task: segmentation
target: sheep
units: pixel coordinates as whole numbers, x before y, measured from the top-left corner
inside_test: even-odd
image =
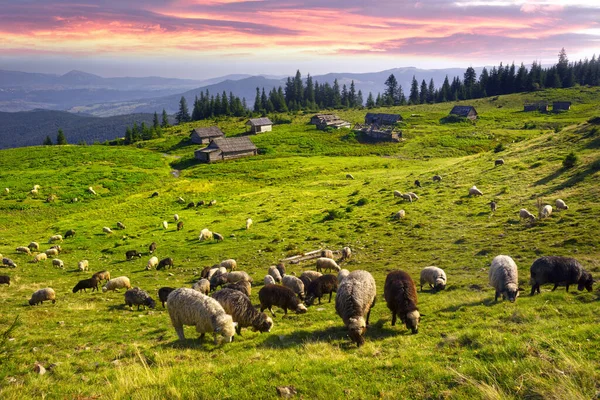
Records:
[[[518,269],[516,264],[511,257],[504,255],[499,255],[492,260],[489,271],[489,283],[495,290],[495,302],[501,294],[503,299],[507,299],[511,302],[515,302],[517,297],[519,296],[518,279]]]
[[[152,270],[150,269],[155,268],[158,266],[159,262],[158,258],[155,256],[154,256],[149,259],[149,260],[146,267],[146,270]]]
[[[103,232],[107,234],[111,234],[113,233],[110,227],[103,227]]]
[[[246,230],[249,230],[252,225],[253,222],[251,218],[248,218],[246,221]]]
[[[92,276],[92,277],[88,279],[80,280],[75,286],[72,291],[75,293],[82,290],[87,293],[87,288],[88,288],[92,289],[92,293],[94,290],[98,291],[98,285],[99,281],[96,276]]]
[[[5,193],[8,194],[10,193],[10,189],[9,188],[5,188]]]
[[[338,273],[337,275],[338,285],[350,274],[350,271],[346,269],[341,269]]]
[[[442,177],[439,175],[434,175],[432,178],[433,182],[440,182],[442,181]]]
[[[121,276],[113,279],[111,279],[107,282],[105,284],[102,288],[103,293],[107,292],[108,291],[115,291],[118,289],[126,288],[130,290],[131,286],[129,278],[125,276]]]
[[[177,224],[177,231],[181,231],[183,229],[184,223],[183,221],[179,221]]]
[[[210,291],[210,280],[206,279],[203,278],[196,282],[192,285],[192,289],[193,289],[202,293],[206,295],[208,295]]]
[[[410,196],[411,200],[411,201],[415,201],[419,199],[419,197],[413,192],[407,192],[406,194]]]
[[[323,257],[333,259],[334,256],[333,251],[326,249],[325,249],[321,251],[321,257]]]
[[[322,269],[324,271],[328,270],[332,271],[334,270],[338,272],[340,271],[340,267],[337,264],[334,259],[323,257],[321,257],[317,259],[316,264],[316,269],[319,273]]]
[[[302,272],[301,277],[300,275],[301,280],[303,277],[307,279],[309,282],[314,280],[318,278],[323,275],[322,273],[315,271],[309,271],[311,270]]]
[[[47,257],[53,257],[58,255],[59,254],[59,250],[56,248],[51,248],[47,250],[46,249],[45,253]]]
[[[69,230],[65,232],[64,237],[65,239],[70,237],[74,237],[76,233],[75,230],[71,229],[69,229]]]
[[[23,253],[29,255],[31,255],[31,251],[29,247],[21,246],[20,246],[16,248],[16,252]]]
[[[227,259],[220,262],[219,266],[223,268],[229,269],[229,271],[233,271],[237,269],[237,262],[233,259]]]
[[[232,271],[234,272],[227,273],[227,282],[230,283],[234,283],[240,281],[246,281],[252,283],[253,279],[249,276],[249,274],[244,271]]]
[[[110,280],[110,272],[106,270],[102,270],[104,271],[100,271],[93,274],[93,277],[96,277],[98,281],[102,281],[103,280],[107,282]]]
[[[204,338],[206,332],[213,332],[215,345],[217,342],[217,334],[223,335],[226,342],[231,342],[235,332],[235,325],[231,316],[225,313],[223,308],[218,301],[201,293],[188,288],[179,288],[170,293],[167,299],[169,315],[173,326],[178,336],[179,340],[185,340],[183,325],[188,325],[195,326],[201,340]]]
[[[213,206],[217,204],[217,201],[215,200],[211,200],[208,205],[211,206]]]
[[[32,251],[39,251],[40,247],[39,243],[35,242],[31,242],[28,246],[28,248]]]
[[[284,263],[281,262],[276,265],[276,268],[279,272],[282,277],[286,275],[286,268]]]
[[[175,222],[179,221],[180,218],[178,214],[174,214],[174,215],[173,217]]]
[[[395,213],[392,218],[394,219],[398,219],[399,220],[405,218],[406,213],[405,210],[402,209]]]
[[[501,166],[505,164],[505,161],[502,159],[496,159],[494,163],[495,168],[497,166]]]
[[[8,284],[6,285],[10,286],[10,277],[7,275],[0,275],[0,284]]]
[[[268,269],[268,275],[272,276],[274,279],[276,283],[281,283],[282,279],[282,277],[279,271],[276,266],[270,266]]]
[[[376,297],[376,287],[375,282],[372,276],[369,272],[361,270],[357,270],[350,273],[341,283],[338,287],[336,298],[336,312],[342,319],[346,327],[349,331],[350,338],[360,347],[365,341],[363,336],[366,331],[368,325],[371,308],[375,305]]]
[[[62,269],[64,268],[64,262],[62,260],[58,259],[53,259],[52,261],[52,265]]]
[[[591,274],[574,258],[557,256],[547,256],[536,259],[530,267],[530,283],[532,287],[530,295],[534,295],[536,291],[540,294],[540,285],[547,283],[554,283],[553,291],[561,284],[565,284],[567,293],[571,284],[578,284],[577,290],[581,291],[585,288],[588,292],[592,291],[594,281]]]
[[[276,282],[272,275],[266,275],[264,278],[264,285],[275,284],[276,284]]]
[[[51,249],[55,249],[59,252],[63,251],[62,250],[61,246],[59,245],[54,245],[49,248]]]
[[[159,196],[159,192],[156,191],[152,193],[150,197],[152,198],[157,197]]]
[[[216,289],[217,287],[225,285],[228,281],[228,277],[229,273],[225,272],[226,273],[217,273],[213,275],[210,279],[210,289],[211,291]]]
[[[329,275],[324,275],[311,282],[306,288],[306,299],[305,304],[310,307],[314,302],[315,298],[319,299],[319,304],[321,304],[321,297],[329,293],[329,303],[331,303],[332,296],[333,292],[336,292],[338,287],[338,279],[336,275],[328,274]]]
[[[93,195],[97,195],[97,194],[93,188],[94,187],[89,186],[91,187],[87,187],[89,188],[87,189],[89,193]]]
[[[205,228],[200,232],[199,239],[201,241],[213,240],[213,233],[209,230],[206,228]]]
[[[200,200],[202,201],[198,201],[196,204],[196,207],[199,207],[205,205],[205,201],[204,200]]]
[[[227,272],[226,268],[221,267],[217,266],[211,267],[206,278],[210,280],[213,276],[227,273]]]
[[[412,202],[412,198],[410,194],[406,193],[402,193],[396,190],[392,193],[394,193],[394,197],[399,197],[407,201]]]
[[[117,224],[116,224],[118,228],[122,230],[126,229],[126,226],[120,221],[118,221]]]
[[[542,207],[539,212],[539,219],[549,218],[552,213],[552,208],[550,205],[546,205]]]
[[[343,248],[342,249],[342,254],[341,261],[345,261],[351,258],[352,254],[351,248],[349,247],[345,247]]]
[[[51,243],[57,242],[62,242],[63,240],[63,239],[62,235],[54,235],[50,237],[48,242]]]
[[[128,250],[125,255],[126,255],[126,260],[131,260],[135,257],[141,258],[142,256],[142,254],[136,250]]]
[[[497,203],[495,201],[491,201],[490,203],[490,207],[492,212],[496,212],[497,208]]]
[[[180,204],[184,204],[185,202],[185,201],[182,197],[178,197],[176,201]]]
[[[294,276],[290,275],[286,275],[282,277],[282,285],[290,289],[302,300],[304,300],[304,296],[305,290],[304,283],[298,278]]]
[[[173,259],[169,257],[170,258],[161,259],[156,268],[156,270],[159,270],[167,267],[171,267],[171,269],[174,265],[174,261]]]
[[[165,302],[167,302],[167,299],[170,293],[175,290],[175,288],[169,287],[161,287],[158,291],[159,300],[161,301],[163,308],[165,308]]]
[[[224,239],[223,235],[219,234],[220,233],[213,232],[213,239],[219,242],[219,241],[223,241]]]
[[[483,194],[474,184],[469,190],[469,196],[482,196]]]
[[[528,220],[533,221],[535,220],[535,216],[527,210],[525,209],[520,209],[519,214],[520,219],[530,219]]]
[[[33,262],[36,263],[42,261],[47,260],[47,257],[48,258],[46,253],[39,253],[34,257]]]
[[[434,291],[444,290],[446,286],[447,282],[447,278],[445,272],[440,268],[434,266],[430,266],[422,269],[420,273],[420,290],[423,291],[423,285],[427,283]]]
[[[252,304],[249,297],[238,291],[230,289],[223,289],[213,293],[212,298],[219,302],[227,314],[232,316],[233,321],[237,323],[236,330],[237,334],[241,336],[241,329],[245,327],[252,327],[254,331],[265,332],[269,332],[273,325],[273,320],[263,312],[259,312]]]
[[[210,273],[211,267],[209,266],[207,266],[203,268],[200,274],[201,278],[205,278],[208,279],[209,271]]]
[[[556,209],[559,210],[565,210],[569,209],[568,205],[561,199],[557,199],[555,202]]]
[[[355,179],[352,174],[348,174],[350,173],[346,174],[346,179],[350,179],[353,180]]]
[[[390,272],[387,276],[384,287],[384,297],[386,301],[388,309],[392,312],[392,320],[391,325],[395,326],[397,316],[401,318],[401,322],[405,324],[406,328],[411,330],[412,334],[418,334],[418,325],[420,321],[420,315],[417,306],[417,293],[415,284],[409,274],[404,271],[398,270]]]
[[[31,195],[36,196],[37,196],[39,192],[38,191],[37,189],[32,189],[30,192]]]
[[[81,271],[87,271],[89,268],[89,264],[88,260],[83,260],[78,262],[78,270]]]
[[[130,310],[133,310],[133,305],[137,305],[137,309],[139,312],[140,306],[144,306],[144,308],[147,306],[152,309],[154,309],[156,305],[155,301],[153,300],[147,292],[137,287],[135,287],[126,291],[124,295],[125,304],[130,307]]]
[[[223,285],[223,288],[226,288],[239,291],[249,297],[251,296],[251,283],[245,280],[243,280],[233,283],[229,283],[225,285]]]
[[[40,190],[41,188],[41,186],[37,184],[35,184],[32,189],[35,190]]]
[[[421,188],[422,186],[420,181],[419,180],[415,180],[414,185],[417,187]]]
[[[168,223],[167,221],[163,221],[162,224],[163,229],[166,230],[168,229]]]
[[[156,249],[157,248],[157,244],[154,242],[152,242],[149,247],[149,254],[153,254],[153,253]]]
[[[267,308],[275,318],[275,314],[272,309],[272,306],[278,306],[284,310],[284,315],[287,315],[287,310],[290,309],[294,311],[298,314],[302,314],[307,311],[306,307],[301,303],[292,290],[286,287],[277,285],[266,285],[261,288],[259,292],[260,310],[262,313]]]
[[[2,259],[2,264],[9,267],[16,268],[17,266],[17,264],[12,260],[8,258],[4,257]]]
[[[195,207],[195,203],[193,202],[189,202],[186,207],[188,209],[194,208]]]
[[[51,301],[54,305],[56,301],[56,295],[55,291],[51,288],[44,288],[39,290],[38,290],[32,294],[31,298],[29,301],[29,305],[34,305],[43,304],[44,301]]]

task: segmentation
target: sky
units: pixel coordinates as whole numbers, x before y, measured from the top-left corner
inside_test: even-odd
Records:
[[[203,79],[237,73],[291,76],[297,69],[313,75],[331,72],[371,72],[410,66],[427,69],[492,65],[510,62],[530,64],[534,60],[547,64],[556,62],[558,52],[564,47],[571,61],[600,54],[600,0],[435,0],[411,1],[389,0],[148,0],[73,0],[0,0],[0,69],[61,74],[76,69],[104,76],[158,76]]]

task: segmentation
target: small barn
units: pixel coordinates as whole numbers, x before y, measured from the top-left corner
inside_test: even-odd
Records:
[[[217,138],[212,140],[207,147],[195,151],[195,158],[203,162],[207,163],[256,155],[258,150],[248,137],[236,137],[234,138]]]
[[[272,131],[272,126],[273,124],[270,119],[266,117],[258,118],[251,119],[246,122],[246,126],[248,126],[248,132],[254,134]]]
[[[390,125],[385,126],[381,126],[374,124],[369,125],[367,124],[356,124],[353,129],[354,131],[361,132],[366,135],[369,140],[375,142],[400,142],[402,139],[402,131],[396,131],[394,127]]]
[[[562,101],[556,101],[558,102],[553,102],[553,112],[562,111],[569,111],[571,107],[572,102]]]
[[[540,103],[535,103],[525,104],[524,107],[524,112],[533,112],[537,111],[542,112],[548,112],[548,104],[545,102],[538,102]]]
[[[328,128],[334,129],[347,128],[351,128],[351,123],[347,121],[341,119],[334,115],[332,116],[336,118],[332,118],[328,115],[327,117],[317,119],[316,125],[317,129],[324,130]]]
[[[209,144],[211,140],[217,138],[221,138],[225,136],[223,132],[216,126],[212,126],[210,127],[202,127],[193,129],[190,135],[191,141],[196,144]]]
[[[402,121],[402,116],[399,114],[374,113],[373,113],[367,113],[365,117],[365,124],[371,125],[374,124],[382,126],[389,125],[395,125],[397,122]]]
[[[310,124],[314,125],[318,125],[320,123],[324,120],[338,120],[340,119],[337,115],[333,114],[315,114],[315,115],[311,117]]]
[[[450,115],[454,115],[470,119],[471,120],[475,120],[478,118],[478,114],[473,106],[454,106],[452,110],[450,111]]]

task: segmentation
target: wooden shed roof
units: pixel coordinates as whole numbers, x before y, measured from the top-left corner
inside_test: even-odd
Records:
[[[196,128],[192,130],[192,134],[196,134],[198,137],[203,138],[224,137],[224,133],[216,126],[212,126],[210,127],[202,127]]]
[[[380,123],[387,125],[394,124],[402,120],[402,116],[400,114],[378,113],[367,113],[365,117],[366,121],[367,120],[377,119]]]
[[[450,114],[459,115],[457,116],[467,117],[471,111],[474,111],[476,115],[477,113],[473,106],[454,106],[450,113]]]
[[[207,147],[198,151],[205,152],[212,152],[220,149],[224,153],[228,153],[248,151],[256,150],[257,148],[248,137],[244,136],[243,137],[227,138],[219,138],[213,139]]]
[[[245,124],[247,125],[256,126],[260,126],[273,125],[273,124],[270,119],[266,117],[261,117],[263,118],[256,118],[248,120],[249,121]]]

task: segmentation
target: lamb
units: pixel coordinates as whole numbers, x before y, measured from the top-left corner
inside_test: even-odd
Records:
[[[40,247],[39,243],[35,242],[31,242],[28,246],[28,248],[32,251],[39,251]]]
[[[107,234],[111,234],[113,233],[110,227],[103,227],[103,232]]]
[[[333,251],[326,249],[325,249],[321,251],[321,257],[323,257],[333,259],[334,256]]]
[[[287,310],[290,309],[294,311],[298,314],[302,314],[307,311],[306,307],[301,303],[292,290],[286,287],[277,285],[266,285],[261,288],[258,294],[260,302],[260,311],[262,312],[268,308],[272,315],[275,316],[271,306],[278,306],[284,310],[284,315],[287,315]]]
[[[47,250],[46,249],[45,253],[47,257],[54,257],[58,255],[59,253],[59,249],[55,248],[51,248]]]
[[[346,269],[341,269],[338,273],[337,278],[338,282],[338,286],[350,273],[350,271]]]
[[[10,277],[7,275],[0,275],[0,284],[8,284],[6,285],[10,286]]]
[[[146,270],[152,270],[150,269],[155,268],[158,266],[159,262],[158,258],[155,256],[154,256],[149,259],[149,260],[146,267]]]
[[[221,263],[219,265],[220,267],[228,269],[231,271],[235,270],[237,267],[237,262],[233,259],[228,259],[221,261]]]
[[[213,232],[213,239],[217,241],[223,241],[224,239],[223,235],[219,234],[220,233]]]
[[[585,288],[588,292],[592,291],[594,281],[591,274],[574,258],[557,256],[545,256],[535,260],[530,268],[530,272],[531,276],[530,283],[532,285],[531,294],[540,293],[540,285],[547,283],[554,283],[553,291],[561,284],[565,284],[567,293],[570,285],[574,284],[578,285],[578,290],[581,291]]]
[[[519,213],[520,219],[530,219],[528,220],[533,221],[535,220],[535,216],[527,210],[525,209],[520,209]]]
[[[2,261],[3,265],[6,266],[14,268],[18,267],[17,266],[17,264],[12,260],[8,258],[4,257],[3,256]]]
[[[192,285],[192,289],[193,289],[202,293],[206,295],[208,295],[210,291],[210,280],[206,279],[203,278],[196,282]]]
[[[329,275],[324,275],[311,282],[306,289],[306,300],[305,302],[307,306],[311,306],[314,302],[315,298],[319,299],[319,304],[321,304],[321,297],[329,293],[329,303],[331,303],[332,296],[333,292],[336,292],[338,287],[338,279],[336,275],[328,274]]]
[[[94,189],[90,186],[91,187],[87,187],[89,188],[87,189],[89,193],[93,195],[97,195],[97,194]]]
[[[38,290],[32,294],[31,298],[29,301],[29,305],[34,305],[43,304],[44,301],[51,301],[54,305],[56,301],[56,295],[55,291],[51,288],[44,288],[39,290]]]
[[[20,246],[16,248],[16,252],[23,253],[29,255],[31,255],[31,251],[29,247],[21,246]]]
[[[87,293],[87,288],[88,288],[92,289],[92,293],[94,290],[98,291],[98,285],[99,281],[96,276],[92,276],[92,277],[88,279],[80,280],[75,286],[72,291],[75,293],[82,290]]]
[[[344,261],[345,261],[351,258],[352,252],[350,247],[345,247],[343,248],[342,249],[342,256],[341,260]]]
[[[161,301],[163,308],[165,308],[165,302],[167,302],[167,299],[170,293],[175,290],[175,288],[169,287],[161,287],[158,291],[159,300]]]
[[[157,248],[157,244],[154,242],[153,241],[149,247],[149,253],[152,254],[153,254],[153,253],[156,249]]]
[[[71,237],[75,236],[76,233],[75,230],[71,229],[70,228],[67,232],[66,230],[64,237],[65,239]]]
[[[241,281],[246,281],[252,283],[253,279],[249,276],[249,274],[244,271],[232,271],[234,272],[227,273],[227,282],[230,283],[235,283]]]
[[[412,202],[412,196],[411,198],[410,194],[404,193],[404,194],[396,190],[392,193],[394,193],[394,197],[399,197],[407,201]]]
[[[156,270],[159,270],[167,267],[168,266],[172,268],[174,265],[174,261],[171,257],[163,259],[157,264]]]
[[[179,221],[180,218],[178,214],[174,214],[174,215],[173,217],[175,222]]]
[[[274,279],[276,283],[281,283],[282,279],[282,277],[278,270],[276,266],[270,266],[268,270],[268,275],[272,276]]]
[[[93,274],[93,277],[96,277],[98,281],[102,281],[103,280],[107,282],[110,280],[110,272],[106,270],[102,270],[104,271],[95,272],[97,273]]]
[[[552,213],[552,208],[550,205],[546,205],[542,207],[539,212],[539,219],[548,218]]]
[[[409,274],[404,271],[398,270],[389,273],[386,278],[384,289],[384,297],[386,301],[388,309],[392,312],[392,326],[395,326],[397,315],[402,321],[413,334],[418,334],[418,325],[420,321],[420,315],[417,306],[417,293],[415,284]]]
[[[122,230],[126,229],[126,226],[120,221],[117,222],[117,227]]]
[[[62,260],[58,259],[53,259],[52,261],[52,265],[62,269],[64,268],[64,262]]]
[[[131,286],[129,278],[125,276],[121,276],[116,278],[112,279],[105,283],[105,284],[102,289],[103,293],[107,292],[108,291],[115,291],[118,289],[126,288],[130,290]]]
[[[218,301],[201,293],[188,288],[179,288],[170,293],[167,299],[169,315],[173,326],[178,336],[179,340],[185,340],[183,325],[188,325],[195,326],[198,333],[200,333],[200,338],[203,339],[206,332],[213,332],[215,344],[217,343],[217,334],[221,335],[225,338],[226,342],[231,342],[235,332],[235,326],[232,317],[226,313]]]
[[[166,230],[168,229],[168,223],[167,221],[163,221],[162,224],[163,229]]]
[[[181,231],[182,230],[184,225],[183,221],[179,221],[177,224],[177,231]]]
[[[555,202],[556,209],[559,210],[566,210],[569,208],[567,204],[561,199],[557,199]]]
[[[434,183],[435,182],[440,182],[442,181],[442,177],[439,175],[434,175],[432,179]]]
[[[239,291],[249,297],[250,297],[251,293],[251,283],[247,281],[243,280],[233,283],[229,283],[223,286],[223,288],[225,288]]]
[[[42,261],[47,260],[47,254],[45,253],[39,253],[34,257],[33,262],[36,263]]]
[[[135,257],[141,258],[142,256],[142,254],[136,250],[128,250],[126,253],[126,260],[131,260]]]
[[[200,232],[199,239],[201,241],[213,240],[213,233],[209,230],[206,228],[205,228]]]
[[[246,221],[246,230],[249,230],[252,225],[253,222],[251,218],[248,218]]]
[[[290,275],[286,275],[282,277],[282,282],[283,286],[288,288],[292,290],[301,300],[304,300],[304,293],[305,289],[304,284],[300,279],[294,276]]]
[[[264,278],[264,284],[265,286],[271,284],[276,284],[275,279],[270,275],[266,275]]]
[[[277,264],[276,267],[282,277],[286,275],[286,271],[285,264],[284,264],[280,262],[280,263]]]
[[[426,284],[435,291],[444,290],[447,284],[447,280],[445,272],[440,268],[434,266],[430,266],[422,269],[420,275],[420,290],[423,291],[423,285]]]
[[[399,220],[405,218],[406,213],[405,210],[402,209],[395,213],[392,218],[394,219],[398,219]]]
[[[53,243],[59,241],[57,242],[62,242],[63,240],[63,239],[62,235],[54,235],[49,238],[49,243]]]
[[[328,270],[332,271],[334,270],[338,272],[340,271],[340,267],[337,264],[334,259],[323,257],[321,257],[317,259],[316,264],[316,269],[319,273],[322,269],[324,271]]]
[[[78,270],[81,271],[87,271],[89,268],[89,264],[88,260],[83,260],[79,262],[78,263]]]
[[[511,257],[504,255],[499,255],[492,260],[489,272],[489,280],[490,284],[495,290],[495,302],[501,294],[503,299],[507,299],[511,302],[514,302],[519,295],[518,280],[518,269],[516,264]]]
[[[154,300],[153,300],[147,292],[137,287],[127,290],[124,295],[125,300],[125,304],[129,306],[132,311],[133,309],[133,305],[137,305],[137,309],[139,312],[140,306],[144,306],[144,308],[147,306],[154,310],[156,304]]]
[[[472,186],[469,190],[469,196],[482,196],[483,194],[476,186]]]
[[[369,319],[371,308],[375,305],[376,297],[376,287],[375,282],[372,276],[369,272],[361,270],[357,270],[350,273],[342,282],[338,288],[336,298],[336,312],[342,319],[349,332],[350,339],[360,347],[365,341],[363,336],[366,331]]]
[[[495,168],[497,166],[501,166],[505,164],[504,160],[502,159],[496,159],[494,163]]]
[[[492,212],[496,212],[497,208],[497,203],[495,201],[491,201],[490,203],[490,207]]]
[[[236,331],[240,336],[242,328],[251,326],[255,331],[264,332],[269,332],[273,325],[273,320],[263,312],[260,312],[254,308],[248,296],[238,291],[230,289],[223,289],[214,293],[212,297],[219,302],[227,314],[232,316],[233,321],[237,323]]]

